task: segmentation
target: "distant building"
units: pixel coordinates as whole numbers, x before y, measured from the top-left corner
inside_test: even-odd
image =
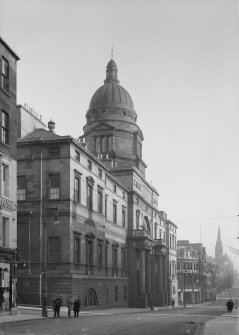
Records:
[[[17,202],[16,197],[17,175],[16,131],[17,133],[16,120],[16,91],[17,69],[17,62],[19,58],[16,54],[6,43],[1,37],[0,40],[1,84],[0,91],[0,119],[1,123],[0,154],[0,177],[1,181],[0,186],[0,291],[5,295],[5,308],[7,309],[15,304],[15,281],[14,273],[16,257],[17,239]]]
[[[42,115],[40,115],[31,107],[25,103],[22,107],[22,105],[18,105],[17,108],[18,109],[16,114],[17,126],[17,138],[21,138],[27,135],[35,129],[40,128],[47,129],[47,125],[43,122],[42,117]]]
[[[205,249],[201,243],[191,243],[187,240],[179,240],[177,243],[177,263],[178,285],[178,302],[182,305],[199,303],[205,300],[205,283],[206,279],[205,277],[206,273],[205,269],[206,261],[206,253]]]

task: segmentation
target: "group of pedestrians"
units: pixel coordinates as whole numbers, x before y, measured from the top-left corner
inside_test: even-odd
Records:
[[[66,305],[68,309],[68,315],[69,319],[71,316],[71,312],[74,311],[74,317],[77,318],[79,317],[80,308],[81,304],[81,300],[79,296],[74,298],[73,297],[70,293],[67,299]],[[60,316],[60,311],[63,301],[63,297],[64,296],[60,295],[54,298],[53,299],[53,304],[54,318]]]

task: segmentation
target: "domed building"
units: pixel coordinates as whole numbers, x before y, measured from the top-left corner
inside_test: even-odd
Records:
[[[177,303],[176,248],[176,234],[177,226],[167,219],[166,213],[158,210],[158,192],[145,178],[146,165],[142,158],[142,144],[144,137],[137,123],[137,116],[131,96],[126,89],[119,84],[117,65],[112,58],[107,64],[106,73],[106,78],[103,85],[99,87],[93,95],[86,116],[87,122],[84,128],[84,137],[87,148],[104,163],[109,170],[110,174],[117,178],[128,190],[128,207],[127,248],[129,284],[129,306],[146,306],[153,303],[159,306],[168,305],[173,300]],[[152,270],[152,259],[155,261],[154,270]]]
[[[108,167],[136,167],[144,177],[146,166],[142,159],[142,148],[143,136],[142,132],[137,124],[137,115],[134,109],[132,98],[126,89],[120,85],[117,75],[118,70],[115,62],[112,58],[107,65],[106,74],[106,78],[103,85],[95,91],[91,99],[89,108],[86,115],[87,122],[84,128],[84,134],[86,143],[89,150],[95,155],[105,162]]]

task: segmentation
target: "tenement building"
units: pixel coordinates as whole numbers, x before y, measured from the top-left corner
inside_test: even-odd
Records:
[[[178,303],[181,305],[200,303],[201,301],[205,301],[206,297],[206,251],[204,246],[200,243],[191,243],[187,240],[179,240],[177,243],[177,257],[178,297]]]
[[[112,59],[108,62],[104,84],[93,94],[86,116],[87,123],[84,127],[84,134],[76,140],[70,136],[59,136],[54,131],[54,123],[49,121],[49,129],[37,128],[18,140],[18,247],[23,252],[27,267],[19,273],[18,286],[18,296],[22,303],[41,303],[41,288],[47,281],[48,304],[56,293],[62,293],[65,298],[67,294],[80,295],[84,306],[93,305],[126,305],[144,307],[151,305],[161,306],[170,304],[173,298],[177,304],[176,242],[177,226],[167,219],[167,215],[158,208],[158,191],[145,179],[146,165],[142,157],[143,134],[137,123],[137,116],[130,94],[118,83],[116,62]]]
[[[15,282],[14,271],[17,260],[16,248],[17,246],[17,212],[16,189],[17,167],[16,144],[16,72],[18,57],[12,49],[0,38],[1,85],[0,90],[0,120],[1,124],[0,151],[0,293],[4,298],[5,302],[1,309],[9,309],[15,302]]]

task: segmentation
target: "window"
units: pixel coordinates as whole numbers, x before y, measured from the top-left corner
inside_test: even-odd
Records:
[[[122,226],[125,227],[126,225],[126,210],[125,206],[122,206]]]
[[[17,179],[17,199],[18,201],[25,200],[26,200],[26,176],[18,176]]]
[[[123,190],[122,196],[124,200],[125,198],[125,192]]]
[[[98,188],[98,212],[102,214],[103,212],[103,191],[99,186]]]
[[[113,202],[113,223],[117,223],[117,203],[114,199]]]
[[[88,160],[88,169],[91,170],[92,170],[92,162]]]
[[[5,144],[9,144],[9,117],[7,113],[3,111],[2,110],[1,127],[1,142]]]
[[[60,241],[59,237],[49,237],[48,240],[48,261],[51,262],[58,263],[60,259]]]
[[[108,245],[105,245],[105,269],[107,274],[107,272],[108,268],[107,270],[108,266]]]
[[[118,261],[118,248],[114,246],[113,245],[112,256],[113,256],[112,263],[113,270],[117,275]]]
[[[75,154],[75,159],[80,162],[80,151],[79,153],[76,149]]]
[[[93,265],[93,241],[91,240],[87,240],[87,264],[91,266]]]
[[[108,195],[105,195],[105,217],[107,220],[107,209],[108,205],[107,207],[108,203]]]
[[[162,230],[160,228],[159,235],[159,239],[162,239]]]
[[[50,199],[59,199],[59,192],[60,182],[60,178],[59,174],[53,174],[55,175],[50,175]]]
[[[5,91],[9,92],[9,63],[3,56],[2,58],[2,87]]]
[[[102,268],[102,244],[100,243],[98,243],[97,248],[97,266],[100,268]]]
[[[136,201],[136,203],[139,204],[139,198],[137,196]]]
[[[154,234],[156,240],[157,238],[157,223],[155,223],[154,226]]]
[[[93,208],[93,189],[92,185],[88,184],[87,187],[87,205],[88,209],[92,210]]]
[[[1,238],[2,246],[7,247],[9,246],[9,218],[5,217],[2,217],[2,231],[0,232],[1,234],[2,240]]]
[[[116,285],[115,290],[115,300],[117,303],[118,299],[118,288]]]
[[[60,154],[60,147],[50,147],[49,150],[50,155],[53,156],[59,156]]]
[[[102,177],[102,171],[99,167],[98,171],[98,175],[101,179]]]
[[[117,190],[116,185],[113,185],[113,190],[115,194]]]
[[[122,249],[122,268],[124,272],[125,272],[127,268],[126,263],[127,265],[126,258],[126,250],[124,249]]]
[[[80,253],[81,241],[80,236],[75,235],[74,240],[74,264],[80,264]]]
[[[140,211],[138,210],[136,210],[136,228],[138,231],[139,227],[140,213]]]
[[[9,195],[9,167],[7,165],[3,164],[2,165],[2,194],[8,197]]]
[[[75,175],[74,182],[74,201],[78,203],[80,203],[80,191],[81,187],[80,186],[81,184],[80,177],[76,177]]]

